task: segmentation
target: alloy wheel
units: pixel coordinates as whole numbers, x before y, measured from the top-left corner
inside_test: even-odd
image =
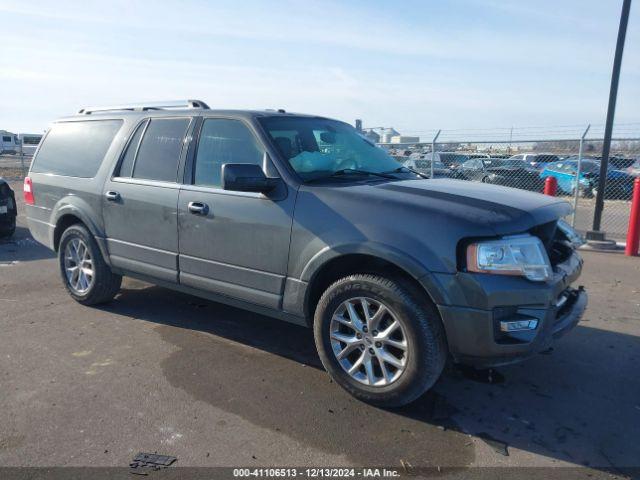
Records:
[[[79,238],[73,238],[66,244],[64,255],[64,265],[66,278],[69,286],[76,294],[85,294],[90,288],[94,279],[94,274],[93,261],[89,249],[84,241]]]
[[[363,384],[377,387],[386,386],[396,381],[405,370],[407,363],[408,346],[406,333],[397,316],[387,305],[368,297],[355,297],[342,302],[333,314],[330,325],[330,339],[333,352],[340,365],[350,377]]]

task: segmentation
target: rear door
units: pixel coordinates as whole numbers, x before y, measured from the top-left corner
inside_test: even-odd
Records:
[[[283,182],[274,193],[267,196],[259,193],[226,191],[222,189],[221,168],[225,163],[252,163],[261,165],[268,176],[278,176],[264,148],[249,123],[239,119],[227,118],[204,118],[198,140],[193,150],[193,158],[189,160],[185,183],[180,190],[178,208],[180,284],[220,294],[274,309],[280,308],[287,267],[295,192]]]
[[[178,235],[177,231],[178,171],[181,158],[185,155],[184,147],[192,117],[163,118],[146,119],[137,126],[112,177],[105,182],[103,193],[103,214],[110,257],[113,266],[169,282],[177,282]]]

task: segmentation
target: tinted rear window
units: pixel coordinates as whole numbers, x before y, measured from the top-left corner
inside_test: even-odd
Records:
[[[65,122],[54,124],[45,138],[35,159],[32,168],[33,172],[57,174],[67,176],[89,178],[94,177],[99,168],[106,153],[122,125],[123,120],[101,120],[99,121]]]

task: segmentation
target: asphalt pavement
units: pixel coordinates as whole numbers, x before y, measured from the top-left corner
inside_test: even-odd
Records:
[[[432,391],[407,408],[381,410],[352,399],[329,379],[317,358],[311,330],[129,279],[114,301],[99,308],[82,307],[67,296],[59,277],[56,257],[30,237],[21,214],[15,238],[0,244],[0,467],[126,467],[137,452],[158,452],[178,457],[175,467],[300,466],[388,466],[407,473],[425,467],[549,467],[539,471],[610,478],[610,474],[628,476],[627,467],[640,467],[640,374],[640,260],[613,253],[584,252],[585,266],[581,282],[589,291],[591,301],[583,321],[548,354],[537,356],[524,363],[478,375],[450,366]]]

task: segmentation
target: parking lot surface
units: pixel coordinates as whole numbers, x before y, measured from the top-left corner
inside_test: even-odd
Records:
[[[522,364],[500,368],[489,378],[450,366],[434,389],[414,404],[400,410],[381,410],[354,400],[328,379],[317,358],[311,330],[128,279],[116,300],[99,308],[86,308],[74,302],[64,291],[54,255],[31,239],[21,214],[15,237],[0,244],[0,466],[125,466],[140,450],[177,456],[179,466],[386,466],[398,468],[492,466],[587,467],[580,475],[609,476],[640,465],[639,429],[640,421],[640,259],[608,253],[584,252],[585,268],[580,282],[589,290],[590,304],[583,321],[548,354],[539,355]]]

